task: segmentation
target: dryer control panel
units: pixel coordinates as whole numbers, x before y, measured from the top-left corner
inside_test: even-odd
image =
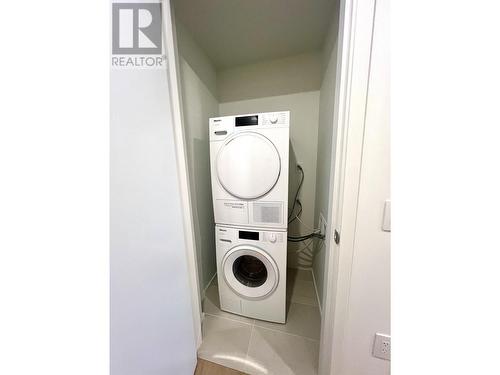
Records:
[[[256,129],[264,129],[289,127],[290,111],[283,111],[281,112],[272,112],[252,114],[246,114],[234,116],[228,116],[213,118],[209,119],[210,140],[212,141],[221,140],[233,133],[240,131],[246,131]]]

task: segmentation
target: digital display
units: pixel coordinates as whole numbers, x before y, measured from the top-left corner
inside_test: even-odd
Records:
[[[239,231],[239,239],[254,240],[259,240],[259,232],[241,231]]]
[[[250,116],[240,116],[235,118],[235,126],[249,126],[258,125],[258,117],[257,115],[254,115]]]

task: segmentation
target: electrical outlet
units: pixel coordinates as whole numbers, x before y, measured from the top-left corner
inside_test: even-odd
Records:
[[[320,212],[319,219],[319,224],[320,234],[322,235],[326,235],[327,222],[326,221],[321,213]]]
[[[379,333],[376,333],[373,348],[373,356],[379,358],[387,360],[390,360],[391,350],[391,337],[388,335],[383,334]]]

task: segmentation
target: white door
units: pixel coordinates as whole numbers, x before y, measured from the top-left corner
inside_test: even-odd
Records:
[[[389,95],[388,0],[342,0],[339,54],[339,72],[337,80],[339,91],[338,119],[340,132],[337,164],[335,171],[338,176],[334,185],[330,210],[330,222],[334,223],[331,232],[335,229],[340,233],[339,243],[330,240],[327,260],[328,278],[322,321],[319,374],[359,375],[364,374],[385,375],[390,373],[390,362],[372,355],[374,333],[390,334],[390,235],[384,224],[384,203],[390,196]]]
[[[193,323],[197,306],[193,303],[191,291],[196,296],[196,272],[186,249],[189,245],[189,239],[186,235],[185,213],[190,211],[185,206],[185,182],[178,163],[175,128],[179,117],[179,107],[174,104],[178,92],[171,75],[176,73],[169,64],[168,69],[133,69],[111,70],[111,100],[110,211],[111,220],[110,227],[110,365],[111,375],[163,375],[168,374],[193,375],[196,364],[197,339],[199,324]],[[169,1],[164,1],[164,39],[167,49],[167,58],[171,64],[175,53]]]
[[[375,332],[391,335],[390,311],[391,307],[390,300],[390,227],[384,225],[384,211],[390,210],[384,203],[390,199],[390,161],[389,58],[389,0],[377,0],[374,21],[370,69],[363,143],[363,151],[359,183],[359,191],[357,213],[355,223],[355,232],[349,295],[349,308],[344,331],[345,337],[339,375],[361,375],[369,373],[373,375],[390,375],[390,361],[373,357],[372,350]]]
[[[281,169],[281,161],[278,151],[273,143],[266,137],[258,133],[252,132],[241,132],[226,141],[219,151],[216,160],[216,168],[218,181],[227,192],[233,196],[240,199],[256,199],[268,193],[276,184],[279,178]]]

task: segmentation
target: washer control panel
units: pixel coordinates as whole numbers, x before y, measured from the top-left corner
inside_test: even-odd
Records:
[[[216,236],[219,241],[232,243],[235,242],[241,242],[242,240],[249,243],[256,242],[265,242],[273,244],[276,243],[281,243],[286,240],[286,232],[279,232],[263,231],[248,229],[234,228],[226,227],[222,227],[216,226]]]

